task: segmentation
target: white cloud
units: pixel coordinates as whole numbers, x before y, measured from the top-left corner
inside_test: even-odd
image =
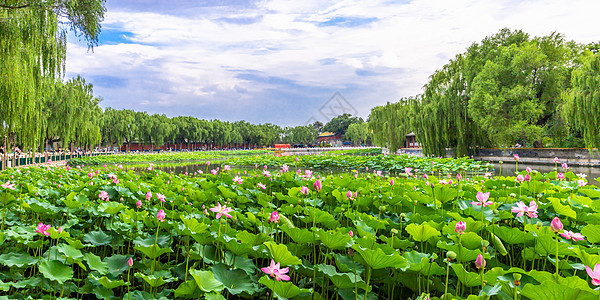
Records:
[[[391,1],[375,0],[330,2],[326,1],[274,1],[261,1],[257,6],[234,10],[231,14],[225,14],[222,8],[212,10],[205,8],[196,17],[188,11],[179,15],[173,13],[120,11],[116,9],[107,12],[104,28],[132,33],[131,43],[103,44],[95,48],[94,53],[88,53],[86,48],[69,43],[67,71],[92,77],[100,75],[127,78],[127,87],[98,87],[97,92],[105,97],[107,104],[157,112],[163,111],[160,107],[179,106],[181,113],[203,115],[190,110],[201,108],[262,105],[267,94],[273,96],[273,89],[285,89],[287,82],[252,81],[239,77],[240,70],[251,70],[266,78],[288,79],[291,84],[308,87],[306,93],[317,87],[321,92],[307,97],[322,97],[324,91],[346,90],[351,93],[343,95],[358,108],[361,116],[367,117],[370,107],[420,92],[429,75],[471,44],[504,28],[521,29],[537,37],[556,31],[580,42],[590,42],[598,39],[595,27],[590,24],[600,6],[598,1],[583,1],[535,0],[531,1],[417,0],[395,4]],[[255,122],[276,122],[269,115],[232,115],[222,110],[217,117],[225,119],[248,119]],[[290,122],[309,117],[314,111],[303,103],[297,103],[298,109],[292,110],[301,116]],[[318,25],[323,22],[349,20],[347,27]],[[233,19],[252,20],[248,22],[227,22]],[[369,72],[369,76],[358,76],[357,71]]]

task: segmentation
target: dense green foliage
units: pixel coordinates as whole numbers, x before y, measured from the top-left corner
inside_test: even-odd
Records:
[[[251,172],[239,181],[234,170],[197,176],[177,175],[143,168],[140,172],[126,168],[72,169],[43,167],[0,172],[0,182],[12,181],[1,187],[0,297],[9,299],[43,298],[163,299],[186,298],[231,299],[276,297],[299,299],[356,299],[356,294],[366,299],[446,299],[485,299],[489,296],[499,299],[594,299],[600,294],[590,287],[590,278],[584,269],[598,264],[600,192],[572,173],[529,173],[530,181],[520,181],[514,177],[476,177],[451,183],[430,173],[428,179],[407,174],[397,177],[385,177],[363,172],[328,176],[320,174],[320,188],[316,183],[316,174],[287,172]],[[515,216],[519,201],[537,205],[522,216]],[[490,193],[486,206],[476,205],[478,194],[482,189]],[[565,227],[553,231],[550,224],[553,217],[561,220]],[[286,269],[275,273],[266,268],[275,263]],[[582,241],[571,239],[579,233],[583,234]],[[218,215],[218,204],[226,215]],[[477,264],[478,255],[487,262]]]
[[[523,32],[505,29],[470,46],[465,53],[459,54],[430,77],[430,81],[425,85],[423,94],[393,104],[372,108],[369,127],[373,129],[374,141],[379,145],[385,145],[394,150],[401,146],[406,134],[414,131],[426,154],[445,155],[446,148],[454,148],[457,156],[467,155],[477,147],[509,147],[518,143],[524,146],[563,146],[568,144],[568,137],[579,134],[576,129],[568,126],[561,113],[563,102],[562,94],[570,88],[572,71],[580,64],[584,46],[566,40],[558,33],[542,37],[531,37]],[[590,123],[583,126],[593,127]]]
[[[371,136],[370,131],[368,127],[368,123],[362,122],[358,123],[354,123],[349,125],[345,135],[347,139],[351,140],[354,145],[364,145]]]
[[[64,83],[60,77],[63,72],[66,53],[66,38],[69,28],[87,41],[90,47],[96,44],[100,30],[100,24],[104,15],[104,0],[77,1],[71,0],[3,0],[0,4],[0,133],[7,147],[17,144],[26,149],[35,149],[41,146],[46,139],[54,138],[57,133],[65,143],[74,142],[80,145],[98,141],[98,131],[92,114],[98,112],[98,99],[92,99],[91,87],[80,78],[73,79]],[[69,122],[66,127],[63,122]]]
[[[256,156],[235,157],[223,162],[229,164],[243,166],[275,166],[279,167],[286,165],[290,167],[326,169],[332,168],[337,169],[352,170],[383,171],[395,173],[404,173],[406,168],[411,168],[414,173],[420,174],[433,172],[437,174],[452,174],[465,171],[482,174],[493,170],[493,166],[487,163],[475,161],[472,159],[464,157],[455,159],[451,158],[420,157],[405,155],[360,155],[360,152],[352,153],[346,153],[346,151],[334,152],[323,155],[285,156],[262,155]]]
[[[573,71],[571,81],[572,89],[565,93],[566,102],[565,107],[565,112],[568,120],[577,128],[582,130],[587,148],[600,148],[600,54],[587,51],[582,58],[582,65],[577,69]]]
[[[263,154],[269,152],[265,150],[242,150],[238,151],[207,151],[185,152],[144,153],[132,153],[107,155],[88,157],[88,156],[70,159],[67,165],[74,166],[80,165],[93,166],[108,164],[122,163],[143,162],[181,161],[209,160],[212,159],[221,159],[227,157],[243,155],[250,155]]]
[[[333,118],[323,126],[322,131],[325,132],[331,132],[344,135],[351,124],[360,123],[364,122],[362,118],[353,116],[348,113],[344,113]]]

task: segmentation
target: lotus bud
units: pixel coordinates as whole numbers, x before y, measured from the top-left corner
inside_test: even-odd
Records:
[[[455,259],[457,255],[456,253],[452,251],[448,251],[446,254],[446,257],[450,259]]]

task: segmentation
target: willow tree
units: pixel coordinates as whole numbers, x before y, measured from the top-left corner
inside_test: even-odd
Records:
[[[11,136],[25,148],[35,148],[42,142],[44,119],[43,110],[44,98],[53,79],[58,77],[64,69],[66,54],[66,40],[67,32],[70,28],[81,38],[85,39],[90,47],[96,46],[104,11],[104,0],[79,1],[75,0],[0,0],[0,132],[4,137]],[[8,149],[12,145],[6,145]]]
[[[569,123],[582,130],[586,146],[591,149],[594,148],[600,148],[600,53],[593,54],[591,51],[586,51],[581,58],[582,65],[571,73],[571,80],[572,88],[564,94],[565,103],[564,108],[564,114]]]
[[[412,131],[416,131],[416,127],[415,118],[418,113],[420,103],[420,99],[415,97],[402,98],[398,103],[388,103],[384,106],[379,106],[372,109],[369,117],[368,128],[372,131],[373,143],[376,145],[389,148],[390,152],[394,152],[404,144],[406,135]]]

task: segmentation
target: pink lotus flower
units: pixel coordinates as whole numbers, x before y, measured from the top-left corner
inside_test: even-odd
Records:
[[[464,231],[466,231],[466,223],[462,221],[461,221],[457,223],[455,227],[455,232],[457,232],[459,234],[464,234]]]
[[[158,193],[157,192],[156,197],[162,202],[166,202],[166,196],[162,194]]]
[[[217,206],[210,208],[211,211],[217,213],[216,218],[217,219],[224,215],[229,218],[231,218],[233,217],[229,214],[228,213],[233,211],[234,210],[225,206],[226,205],[221,206],[220,202],[218,202]]]
[[[255,168],[258,168],[258,166],[259,165],[255,164]]]
[[[88,177],[91,178],[94,176],[94,173],[90,172],[89,174],[88,172]]]
[[[262,173],[265,177],[270,178],[271,176],[270,172],[265,170],[265,171],[262,172]]]
[[[425,174],[424,173],[423,178],[427,180],[429,178],[427,174]]]
[[[571,239],[574,241],[581,241],[585,239],[585,235],[584,237],[581,233],[575,233],[571,231],[564,231],[564,233],[560,233],[561,236],[567,239]]]
[[[63,232],[63,230],[62,226],[58,226],[60,227],[57,229],[57,231],[59,234]]]
[[[593,271],[587,265],[586,267],[586,271],[588,275],[592,278],[592,284],[596,286],[600,285],[600,264],[596,264]]]
[[[260,188],[264,190],[266,189],[266,185],[265,185],[260,182],[257,184],[258,188]]]
[[[263,168],[265,170],[267,170],[268,166],[267,168],[267,165],[264,165]]]
[[[322,188],[322,184],[320,180],[318,178],[313,185],[314,189],[318,192],[320,192]]]
[[[527,173],[531,173],[532,171],[533,170],[529,167],[526,167],[526,171]]]
[[[67,171],[70,171],[71,169],[70,165],[69,167],[68,165],[66,168]]]
[[[109,201],[109,194],[105,191],[101,191],[99,195],[99,197],[100,199],[105,201]]]
[[[523,214],[527,214],[528,217],[532,218],[536,218],[538,217],[537,212],[538,206],[535,201],[532,200],[529,207],[525,205],[522,201],[520,201],[516,203],[517,207],[514,207],[510,210],[514,213],[517,213],[516,217],[519,217],[525,215]]]
[[[390,186],[393,186],[394,184],[394,180],[392,179],[390,179]]]
[[[309,194],[309,190],[306,186],[302,186],[300,190],[301,193],[305,195],[308,195]]]
[[[563,229],[563,225],[559,218],[557,217],[555,217],[551,222],[551,230],[554,232],[559,232]]]
[[[300,175],[302,173],[301,169],[299,169],[296,171],[297,175]]]
[[[351,229],[349,232],[349,236],[352,237],[354,236],[353,232]]]
[[[556,163],[560,162],[559,161],[559,158],[557,157],[556,157],[552,160]]]
[[[224,165],[224,170],[227,171],[231,170],[231,167],[228,165]]]
[[[208,166],[210,166],[211,162],[210,164],[210,161],[207,161],[206,164]]]
[[[242,184],[243,180],[241,177],[237,176],[236,175],[233,179],[233,181],[237,183],[238,184]]]
[[[477,257],[475,262],[476,268],[481,269],[485,268],[486,264],[486,262],[482,255],[480,253]]]
[[[566,163],[562,163],[562,165],[561,165],[563,169],[567,170],[569,168],[567,163],[565,162]]]
[[[490,193],[490,192],[485,193],[481,192],[478,192],[476,196],[478,202],[471,202],[472,205],[483,205],[483,207],[486,207],[493,204],[493,202],[491,201],[486,201],[489,199]]]
[[[270,217],[269,221],[271,222],[278,223],[279,221],[279,213],[277,211],[273,211],[270,216]]]
[[[587,182],[583,179],[579,179],[578,181],[577,179],[578,187],[585,187],[583,186],[587,185]]]
[[[516,179],[517,182],[521,182],[525,180],[523,175],[519,174]]]
[[[462,176],[459,172],[456,176],[458,178],[456,179],[460,181],[461,179],[462,181]]]
[[[409,167],[405,167],[404,171],[405,171],[406,174],[410,174],[412,170],[413,169]]]
[[[284,172],[284,173],[289,171],[289,168],[285,163],[282,167],[282,172]]]
[[[518,154],[514,154],[513,158],[515,161],[519,161],[520,158]]]
[[[46,225],[40,222],[37,227],[36,231],[35,232],[46,236],[50,236],[50,233],[47,232],[48,228],[49,230],[51,226],[50,224]]]
[[[7,182],[1,185],[4,188],[8,189],[15,190],[15,186],[14,182],[12,185],[9,180],[8,182],[7,180]]]
[[[380,170],[376,171],[376,176],[382,177],[382,171],[378,171]]]
[[[314,173],[310,170],[305,170],[305,177],[309,178],[312,177],[312,173]]]
[[[524,181],[530,181],[531,179],[530,175],[528,174],[527,173],[524,177]]]
[[[132,257],[130,257],[127,262],[127,265],[130,267],[134,266],[133,265],[133,261]]]
[[[557,175],[557,179],[560,180],[564,180],[565,178],[565,174],[563,173],[558,173]]]
[[[148,191],[146,194],[145,199],[149,201],[152,197],[152,195],[151,191]]]
[[[139,200],[136,202],[136,206],[138,209],[141,208],[142,204],[142,202],[143,201]]]
[[[298,162],[299,160],[299,158],[297,157],[295,157],[295,162]]]
[[[157,219],[162,222],[164,222],[166,215],[163,209],[161,209],[157,214]]]
[[[280,268],[280,264],[279,263],[275,264],[275,260],[271,260],[271,263],[269,267],[261,268],[262,271],[272,277],[274,277],[278,281],[284,280],[285,281],[289,281],[290,277],[286,275],[285,274],[289,272],[289,267],[284,268]]]
[[[216,169],[212,169],[211,172],[213,175],[217,175],[218,171]]]

